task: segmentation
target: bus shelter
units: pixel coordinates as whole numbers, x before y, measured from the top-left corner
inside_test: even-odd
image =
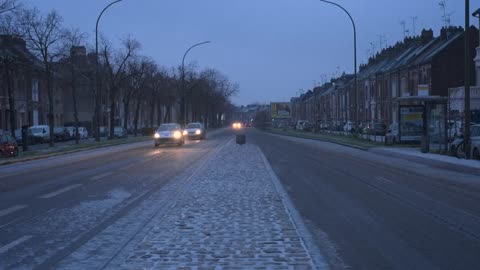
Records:
[[[412,96],[397,98],[399,131],[399,140],[403,142],[413,141],[416,142],[421,142],[422,152],[426,153],[431,151],[440,152],[448,152],[447,105],[448,97],[434,96]]]

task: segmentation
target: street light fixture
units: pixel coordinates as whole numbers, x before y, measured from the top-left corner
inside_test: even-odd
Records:
[[[352,16],[351,15],[345,8],[338,4],[337,3],[325,0],[321,0],[319,1],[327,3],[333,5],[334,5],[341,9],[347,14],[351,21],[353,26],[354,52],[354,87],[355,113],[354,120],[356,124],[358,130],[358,104],[357,95],[358,97],[357,90],[357,41],[357,37],[356,26]]]
[[[187,55],[193,48],[206,44],[211,43],[211,41],[207,41],[199,43],[193,45],[189,48],[188,48],[183,57],[182,61],[182,65],[181,70],[182,68],[181,82],[182,92],[184,96],[184,102],[183,100],[184,106],[184,125],[186,128],[187,122],[187,103],[186,99],[185,80],[185,70],[184,65],[185,59]]]
[[[95,35],[95,78],[94,82],[95,96],[95,138],[96,141],[100,141],[100,133],[101,111],[101,93],[98,86],[99,76],[99,65],[98,56],[99,52],[98,47],[98,33],[99,23],[102,16],[107,9],[113,5],[123,0],[116,0],[107,5],[101,12],[98,17],[96,22]]]

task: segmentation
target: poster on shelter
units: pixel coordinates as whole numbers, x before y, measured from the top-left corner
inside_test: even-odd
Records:
[[[291,116],[291,114],[290,103],[286,102],[278,102],[276,103],[271,103],[271,109],[272,117],[273,119],[278,118],[290,118]]]
[[[423,106],[405,106],[400,108],[400,141],[417,141],[421,139],[423,132],[423,113],[424,109]]]

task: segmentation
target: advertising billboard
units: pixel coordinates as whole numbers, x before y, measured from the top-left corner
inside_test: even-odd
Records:
[[[291,116],[291,107],[289,102],[272,102],[271,105],[271,113],[272,119],[281,118],[290,118]]]
[[[401,106],[400,109],[400,141],[420,141],[423,134],[423,118],[424,106]]]

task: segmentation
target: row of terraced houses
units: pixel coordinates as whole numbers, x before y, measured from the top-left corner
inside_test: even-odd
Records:
[[[465,63],[464,59],[465,49],[465,30],[460,27],[441,28],[440,34],[435,37],[432,30],[423,30],[419,36],[406,38],[393,46],[384,49],[359,68],[356,93],[358,97],[358,124],[363,124],[375,122],[381,122],[387,125],[399,122],[399,109],[401,104],[414,105],[419,104],[424,100],[430,98],[449,99],[449,110],[450,118],[461,117],[463,106],[463,90],[465,75]],[[345,74],[340,77],[332,80],[330,82],[291,99],[292,121],[306,120],[314,124],[316,128],[329,127],[339,128],[347,121],[354,121],[355,111],[355,102],[354,75]],[[472,56],[471,67],[471,78],[479,84],[480,53],[479,40],[478,29],[472,26],[469,43],[469,49]],[[480,87],[473,87],[471,91],[472,99],[472,116],[474,121],[480,121]]]
[[[48,101],[46,87],[46,77],[41,63],[28,49],[24,39],[9,35],[0,35],[0,129],[11,130],[10,118],[13,114],[17,129],[23,126],[48,125]],[[94,105],[93,86],[95,55],[87,52],[85,46],[75,46],[71,48],[70,57],[77,65],[78,78],[76,78],[78,115],[81,125],[91,131],[94,113]],[[73,126],[75,121],[74,116],[70,69],[67,63],[69,59],[65,59],[56,63],[54,96],[54,120],[55,126]],[[179,114],[178,104],[171,106],[168,113],[165,107],[154,108],[154,119],[151,119],[150,107],[146,101],[142,101],[139,119],[139,127],[146,127],[153,124],[159,124],[164,118],[175,119]],[[125,117],[122,102],[118,102],[114,125],[122,125]],[[107,106],[103,106],[102,126],[110,126]],[[135,111],[132,103],[127,125],[129,129],[133,127],[133,115]],[[102,100],[102,104],[108,104],[108,96],[105,92]]]

